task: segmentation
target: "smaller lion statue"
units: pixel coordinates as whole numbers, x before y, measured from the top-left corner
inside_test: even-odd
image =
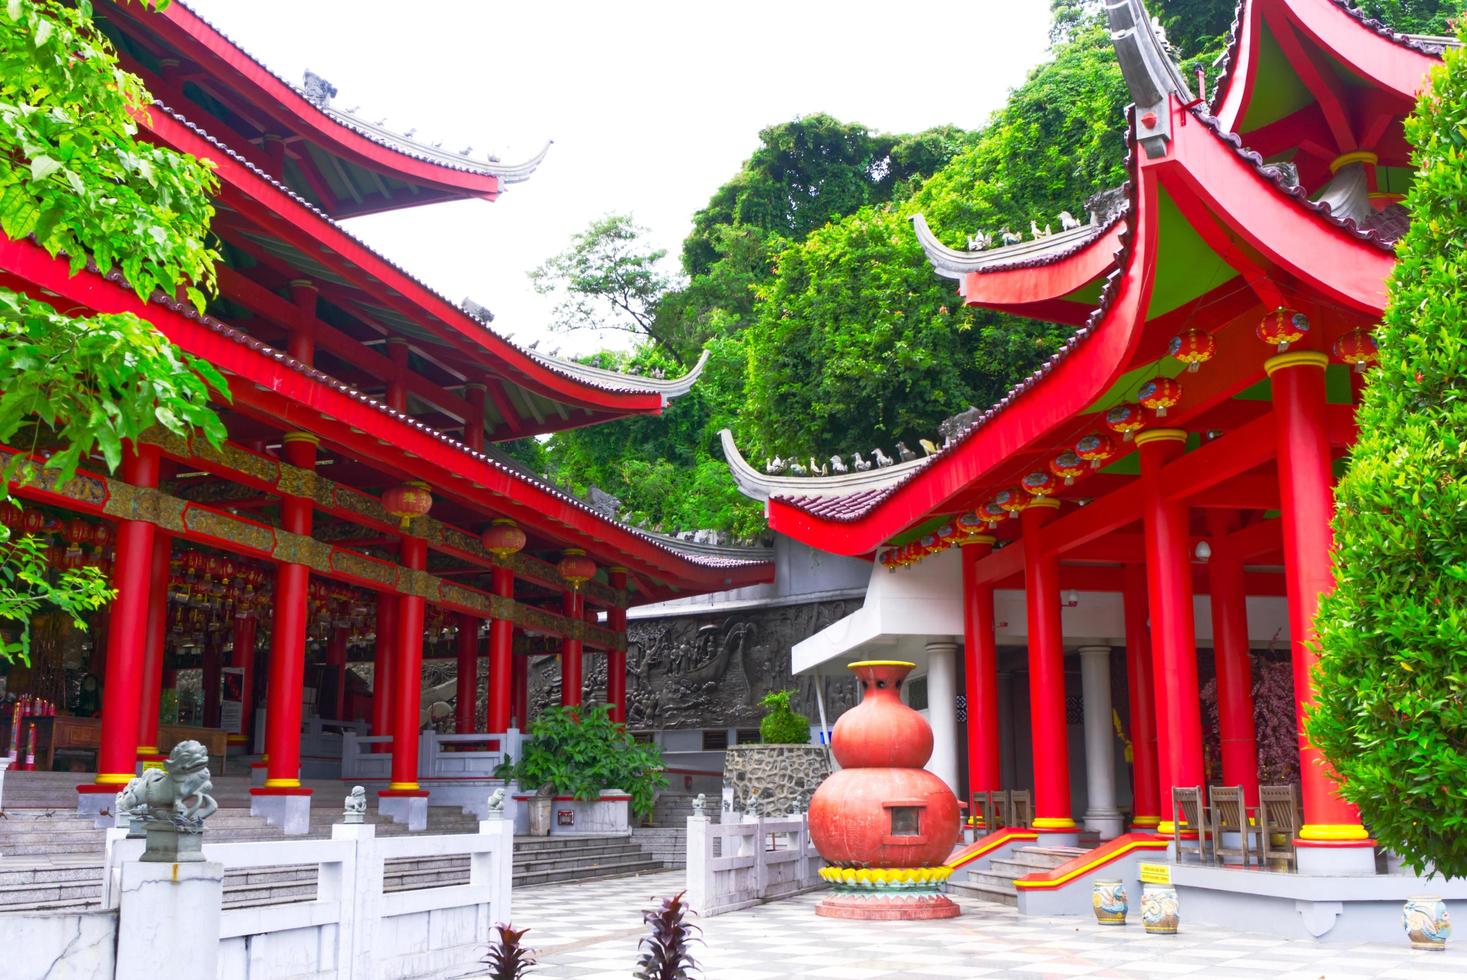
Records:
[[[350,824],[363,824],[367,806],[364,787],[355,785],[350,793],[344,800],[344,822]]]

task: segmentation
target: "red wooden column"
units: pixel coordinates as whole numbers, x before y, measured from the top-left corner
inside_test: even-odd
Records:
[[[333,678],[333,689],[332,702],[329,706],[333,719],[341,720],[345,712],[345,693],[347,674],[347,648],[350,631],[346,626],[334,626],[328,638],[326,652],[326,664]]]
[[[1157,746],[1154,688],[1148,620],[1147,577],[1143,565],[1127,565],[1125,571],[1123,592],[1128,688],[1132,747],[1133,811],[1133,830],[1140,832],[1154,831],[1160,823],[1158,795]]]
[[[1343,847],[1368,854],[1371,845],[1356,808],[1339,796],[1337,775],[1303,733],[1302,720],[1314,698],[1313,673],[1317,657],[1312,648],[1315,637],[1314,620],[1320,596],[1333,588],[1331,519],[1333,510],[1331,459],[1326,422],[1325,370],[1329,357],[1317,351],[1292,351],[1270,358],[1265,367],[1272,382],[1278,437],[1278,472],[1281,488],[1281,523],[1295,692],[1300,722],[1299,741],[1304,822],[1299,841],[1313,848]],[[1301,852],[1301,871],[1310,859]]]
[[[216,728],[220,726],[222,673],[223,663],[223,639],[219,630],[205,630],[202,657],[203,722],[205,727]]]
[[[139,520],[118,520],[112,585],[117,592],[110,611],[96,783],[77,787],[84,797],[83,804],[103,800],[134,777],[141,708],[155,529],[153,524]],[[122,481],[138,487],[157,487],[161,454],[156,446],[144,445],[123,456]]]
[[[1242,787],[1248,806],[1258,806],[1258,761],[1246,603],[1246,589],[1242,559],[1226,545],[1227,534],[1234,529],[1226,511],[1213,510],[1208,512],[1208,529],[1213,541],[1208,574],[1219,719],[1223,784]]]
[[[965,697],[967,708],[968,794],[1002,789],[999,737],[997,660],[994,611],[994,591],[992,583],[978,583],[976,567],[979,561],[990,554],[995,540],[991,535],[968,536],[961,543],[962,595],[964,624],[965,676]]]
[[[562,685],[561,704],[567,707],[581,706],[583,695],[583,645],[581,640],[567,636],[562,641],[561,674]],[[562,600],[563,614],[574,623],[583,619],[582,609],[583,597],[577,588],[563,593]]]
[[[155,529],[150,566],[150,601],[147,612],[146,645],[144,664],[137,755],[143,761],[155,761],[162,758],[158,745],[158,734],[163,668],[166,646],[171,549],[171,535]]]
[[[461,613],[456,615],[458,631],[456,641],[457,667],[455,713],[455,731],[460,734],[475,733],[479,650],[478,633],[479,620],[475,617]]]
[[[266,719],[266,778],[264,786],[251,791],[257,795],[309,795],[310,791],[299,786],[300,750],[305,649],[309,613],[308,597],[309,569],[304,564],[284,563],[277,566],[273,609],[274,615],[268,676]],[[287,432],[283,438],[283,455],[288,463],[302,469],[313,469],[319,440],[306,432]],[[309,536],[312,528],[312,504],[308,498],[284,496],[281,503],[281,526],[287,532]]]
[[[235,617],[231,666],[241,670],[241,705],[240,732],[230,734],[227,739],[231,744],[246,745],[250,742],[254,711],[254,700],[253,696],[255,651],[258,621],[254,613],[241,615],[237,613]]]
[[[1056,553],[1043,547],[1041,531],[1058,510],[1059,500],[1039,496],[1021,513],[1025,561],[1025,587],[1029,641],[1029,680],[1034,769],[1035,816],[1032,827],[1042,833],[1076,836],[1077,824],[1072,820],[1065,696],[1064,652],[1060,608],[1059,560]]]
[[[513,622],[507,618],[491,619],[489,642],[487,732],[498,734],[506,733],[514,716],[513,679],[515,666],[513,652]],[[514,575],[510,568],[497,565],[492,569],[492,588],[495,595],[512,600],[514,595]],[[518,722],[523,729],[522,715]]]
[[[1157,831],[1165,836],[1173,833],[1172,787],[1202,787],[1204,782],[1200,697],[1197,675],[1188,511],[1184,504],[1167,498],[1162,470],[1166,463],[1183,453],[1187,432],[1177,429],[1155,429],[1136,434],[1140,457],[1152,651],[1159,734],[1158,751],[1160,824]]]
[[[373,736],[386,736],[392,733],[391,683],[399,596],[391,593],[380,593],[377,598],[372,700],[371,731]],[[386,743],[373,744],[373,752],[388,752],[391,746]]]
[[[482,452],[484,445],[484,415],[486,392],[486,386],[481,383],[469,383],[464,386],[464,399],[475,409],[475,416],[465,419],[464,434],[464,443],[471,449]]]
[[[404,594],[399,598],[392,688],[393,698],[393,752],[390,783],[386,793],[414,796],[422,795],[418,781],[420,711],[425,600],[421,595]],[[427,548],[425,539],[404,535],[401,544],[401,564],[408,569],[420,572],[426,568]]]
[[[624,595],[621,600],[607,609],[607,626],[618,638],[618,646],[606,652],[608,672],[607,687],[607,702],[611,709],[610,718],[617,723],[625,724],[627,715],[627,658],[626,651],[627,613]],[[624,593],[627,586],[628,571],[619,565],[608,568],[608,585],[619,593]]]

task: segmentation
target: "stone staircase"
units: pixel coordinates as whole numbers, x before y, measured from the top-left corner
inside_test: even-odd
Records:
[[[513,887],[643,874],[663,870],[663,863],[651,857],[630,837],[623,835],[578,835],[546,838],[515,838]]]
[[[632,838],[645,853],[666,869],[681,869],[686,867],[687,855],[687,830],[685,821],[681,827],[665,827],[661,826],[634,828],[632,832]]]
[[[979,899],[1015,907],[1018,901],[1015,880],[1031,873],[1053,869],[1086,852],[1084,847],[1042,846],[1016,848],[1007,858],[993,859],[988,870],[958,871],[947,883],[948,892],[955,895]]]

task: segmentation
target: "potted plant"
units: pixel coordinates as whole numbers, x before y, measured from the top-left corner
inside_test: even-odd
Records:
[[[767,710],[760,724],[760,744],[738,744],[725,751],[724,784],[731,789],[737,808],[746,813],[779,816],[806,811],[813,792],[829,773],[829,758],[824,745],[811,745],[810,723],[807,717],[795,711],[791,702],[795,692],[789,689],[768,692],[759,702]]]
[[[549,834],[554,796],[568,796],[580,801],[596,801],[605,790],[618,789],[629,797],[629,810],[639,819],[650,817],[656,792],[666,785],[661,754],[655,745],[635,742],[623,726],[611,720],[609,705],[572,708],[557,706],[544,710],[529,728],[519,759],[506,761],[496,769],[495,776],[536,792],[530,810],[530,834],[541,836]]]

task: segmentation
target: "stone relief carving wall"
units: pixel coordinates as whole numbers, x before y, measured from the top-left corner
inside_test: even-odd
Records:
[[[794,688],[796,709],[817,722],[816,683],[822,683],[828,723],[833,725],[837,717],[856,702],[854,679],[795,677],[791,676],[790,647],[859,608],[860,598],[778,607],[745,609],[727,613],[710,613],[632,621],[628,635],[628,722],[633,729],[754,728],[763,714],[757,702],[768,691]],[[529,676],[531,712],[560,701],[559,666],[555,656],[532,659]],[[585,702],[604,702],[606,679],[606,657],[588,653],[585,662]]]

